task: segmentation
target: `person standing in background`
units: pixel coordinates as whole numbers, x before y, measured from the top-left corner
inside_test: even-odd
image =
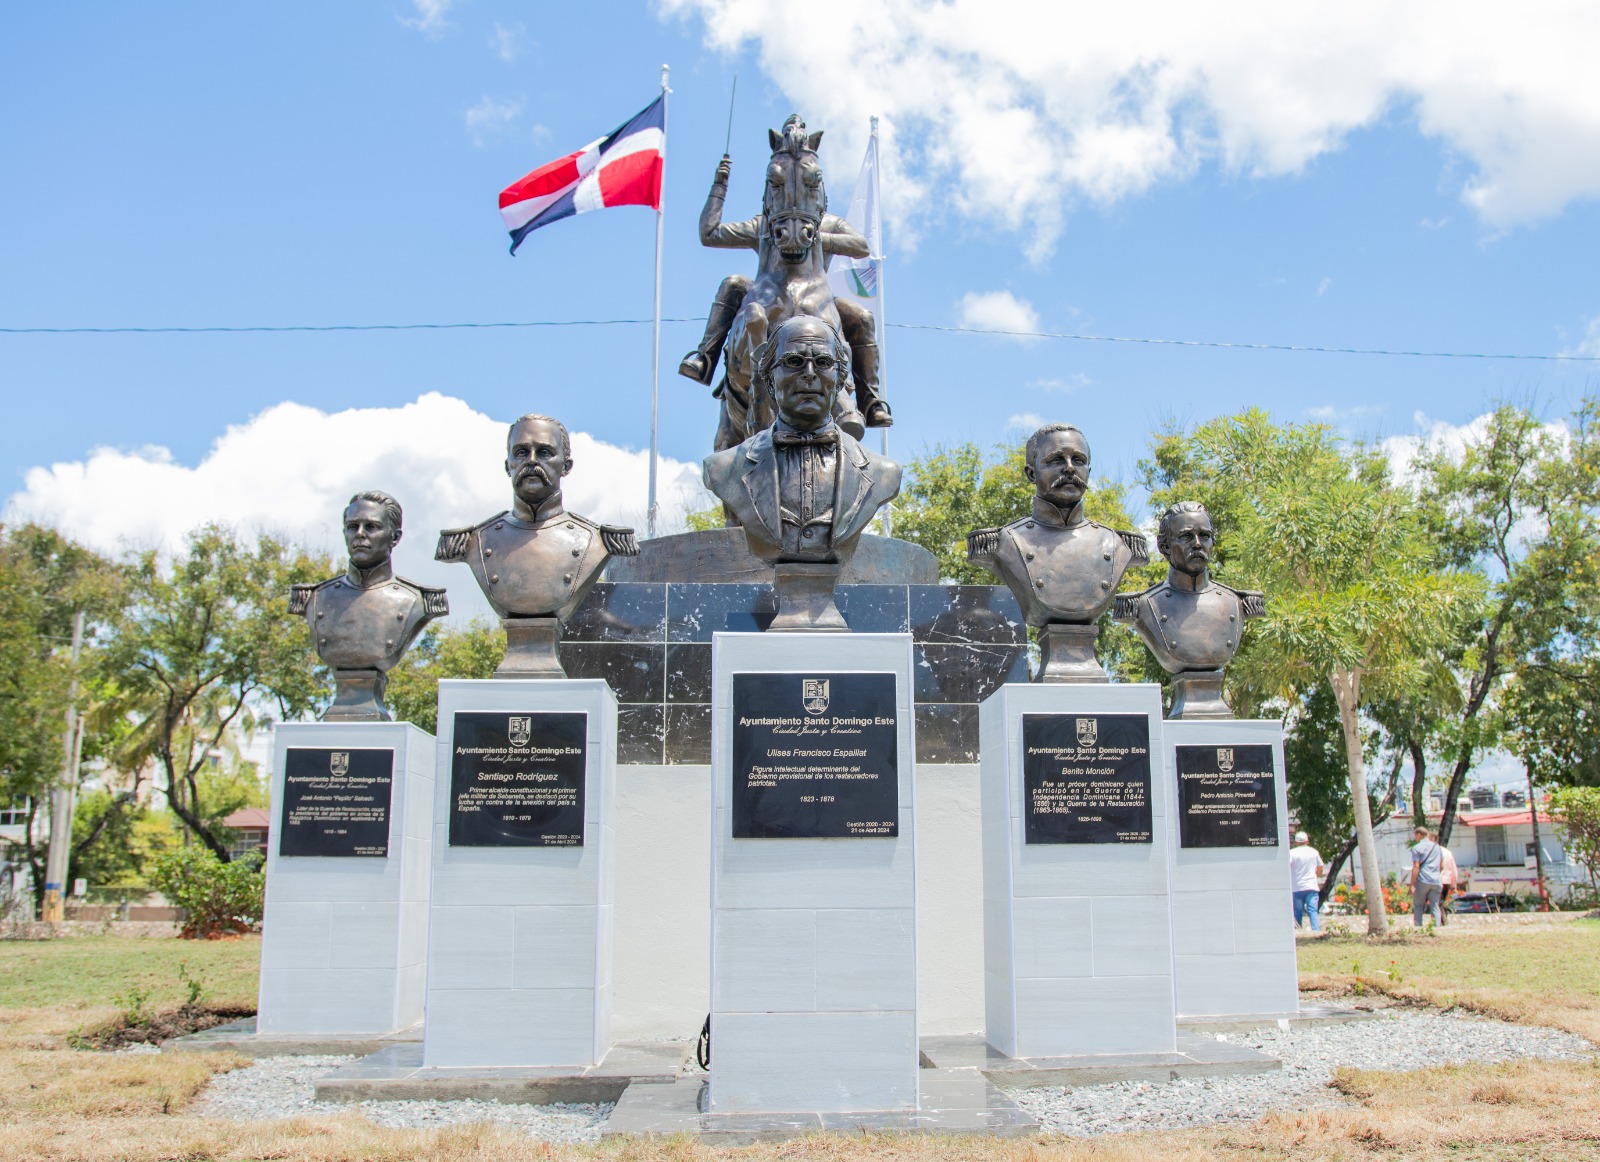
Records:
[[[1310,846],[1307,832],[1301,831],[1295,835],[1295,842],[1290,854],[1290,864],[1294,925],[1299,930],[1303,916],[1308,917],[1313,934],[1320,933],[1320,897],[1321,879],[1325,869],[1319,852]]]
[[[1442,844],[1438,844],[1441,855],[1441,875],[1442,883],[1439,910],[1441,924],[1447,923],[1449,914],[1448,903],[1459,887],[1459,874],[1456,862],[1449,848]]]
[[[1427,828],[1419,827],[1414,830],[1415,843],[1412,848],[1412,863],[1408,883],[1413,895],[1413,914],[1415,927],[1422,927],[1424,913],[1430,914],[1436,924],[1441,923],[1440,900],[1442,889],[1443,849],[1431,839]]]

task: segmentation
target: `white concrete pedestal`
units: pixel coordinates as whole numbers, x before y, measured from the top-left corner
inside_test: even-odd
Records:
[[[918,1098],[915,902],[914,750],[911,637],[905,634],[768,633],[713,636],[713,828],[710,1113],[801,1112],[814,1113],[915,1110]],[[880,726],[873,739],[894,738],[898,834],[818,838],[734,838],[734,675],[780,673],[783,706],[739,706],[745,717],[762,710],[806,723],[848,713],[841,676],[863,673],[892,676],[893,728]],[[794,733],[795,747],[851,749],[837,736]],[[829,794],[829,777],[802,779],[817,796]],[[805,681],[832,681],[828,690],[815,685],[803,710],[800,692]],[[849,756],[815,762],[849,767]],[[786,757],[776,765],[795,769]]]
[[[614,783],[617,718],[616,699],[603,679],[447,680],[440,682],[438,772],[435,804],[424,1065],[479,1067],[591,1066],[601,1061],[610,1045]],[[458,714],[505,715],[503,730],[517,731],[512,719],[528,721],[529,747],[541,746],[540,714],[585,714],[582,846],[451,845]],[[537,774],[553,769],[548,761],[535,757],[503,763],[505,787],[538,786]]]
[[[1167,722],[1164,733],[1174,806],[1169,831],[1172,859],[1171,889],[1177,1010],[1181,1017],[1283,1016],[1298,1011],[1298,982],[1292,923],[1288,822],[1281,724],[1275,720],[1203,720]],[[1272,764],[1275,843],[1219,847],[1182,846],[1179,747],[1220,748],[1228,753],[1223,765],[1244,771],[1249,747],[1269,748]]]
[[[387,1034],[422,1019],[427,935],[428,867],[434,769],[434,739],[407,723],[289,723],[276,726],[257,1026],[262,1034]],[[381,832],[365,835],[367,854],[283,855],[282,850],[350,851],[349,826],[332,817],[384,810],[386,798],[387,842]],[[296,790],[305,796],[294,820],[285,820],[285,772],[290,750],[299,750],[308,767],[315,752],[316,788],[301,775]],[[372,761],[389,770],[388,794],[367,784],[354,793],[360,806],[352,812],[348,776],[338,771],[356,754],[358,774]]]
[[[1168,823],[1171,784],[1166,772],[1159,687],[1152,684],[1006,684],[980,706],[983,829],[986,1032],[988,1043],[1010,1057],[1031,1059],[1106,1054],[1166,1053],[1175,1050],[1176,1038],[1168,892]],[[1074,736],[1075,719],[1088,723],[1104,715],[1139,715],[1148,719],[1150,839],[1143,842],[1025,842],[1028,804],[1024,791],[1023,716],[1064,715],[1068,739],[1106,739],[1111,733],[1087,724]],[[1093,809],[1075,808],[1081,817],[1093,815]]]

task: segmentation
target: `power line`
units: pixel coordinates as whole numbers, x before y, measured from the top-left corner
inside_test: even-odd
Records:
[[[1301,345],[1015,330],[895,322],[886,325],[897,329],[1018,338],[1280,352],[1422,358],[1537,361],[1552,362],[1600,362],[1600,355],[1432,351]],[[572,320],[382,324],[113,327],[0,327],[0,334],[70,335],[75,334],[207,334],[381,332],[624,326],[650,325],[653,319],[584,319]],[[665,323],[704,323],[704,317],[662,318]]]

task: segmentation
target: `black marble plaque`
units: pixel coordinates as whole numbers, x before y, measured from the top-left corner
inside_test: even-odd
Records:
[[[1178,745],[1176,749],[1180,843],[1183,848],[1270,847],[1278,845],[1274,752],[1270,745],[1226,746]]]
[[[576,847],[583,845],[587,730],[586,712],[458,712],[453,722],[449,838],[450,846]]]
[[[1024,714],[1023,718],[1025,842],[1031,844],[1151,843],[1153,826],[1148,716],[1139,714]]]
[[[287,857],[358,857],[383,858],[387,856],[395,751],[387,748],[333,749],[292,747],[287,749],[278,854]]]
[[[898,836],[898,772],[896,678],[893,673],[737,673],[733,675],[732,832],[733,838],[841,838]]]

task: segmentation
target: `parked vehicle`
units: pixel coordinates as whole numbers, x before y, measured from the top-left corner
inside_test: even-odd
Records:
[[[1525,910],[1526,906],[1522,898],[1510,893],[1490,893],[1468,892],[1453,896],[1448,906],[1453,913],[1488,913],[1519,912]]]

